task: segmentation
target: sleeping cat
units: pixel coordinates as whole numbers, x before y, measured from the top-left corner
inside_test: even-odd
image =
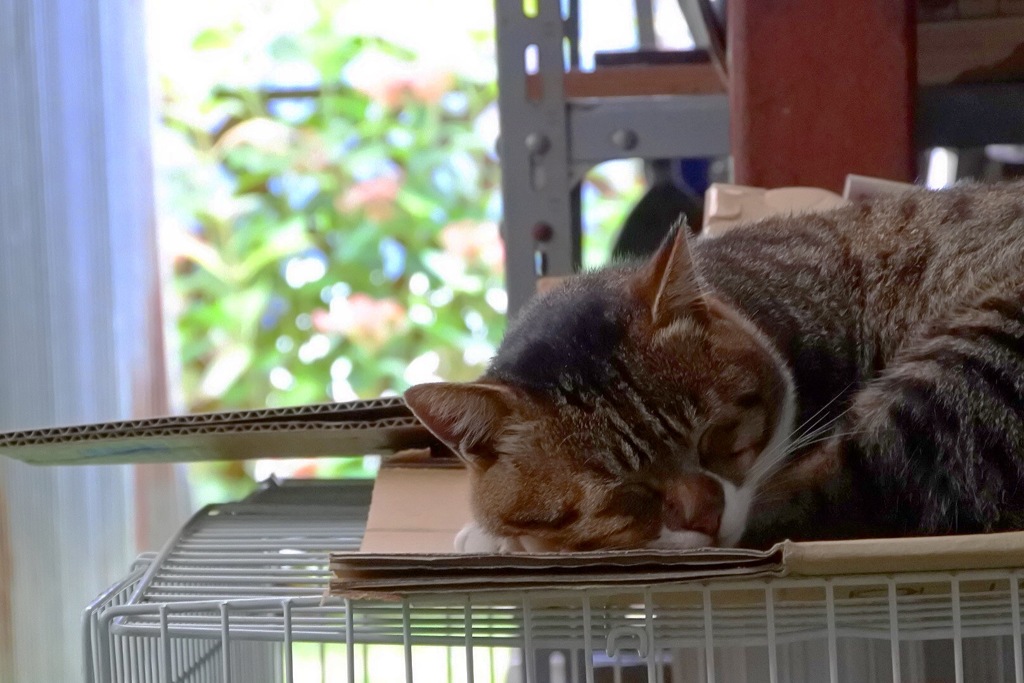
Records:
[[[487,372],[475,383],[418,385],[404,395],[415,415],[468,464],[475,521],[494,549],[545,551],[716,545],[762,547],[779,540],[980,532],[1024,528],[1024,183],[1001,185],[966,185],[940,192],[921,190],[823,213],[769,218],[712,239],[687,239],[686,230],[675,231],[648,262],[617,265],[575,277],[531,302],[516,316]]]

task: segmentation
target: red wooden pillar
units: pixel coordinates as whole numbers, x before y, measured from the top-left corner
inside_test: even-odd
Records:
[[[912,135],[913,104],[916,87],[916,37],[913,0],[729,0],[728,8],[731,138],[737,183],[763,187],[814,186],[840,191],[847,172],[905,181],[914,179],[914,155]]]

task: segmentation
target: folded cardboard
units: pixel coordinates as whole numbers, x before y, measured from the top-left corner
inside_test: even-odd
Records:
[[[823,189],[806,187],[791,187],[767,189],[714,182],[705,194],[703,235],[710,237],[718,237],[739,224],[755,221],[775,214],[823,211],[846,205],[847,201],[839,195]]]
[[[437,442],[412,414],[399,397],[372,400],[310,405],[287,408],[212,413],[32,430],[0,434],[0,454],[34,464],[84,464],[242,459],[265,457],[305,457],[335,455],[385,454],[413,447],[438,447]]]
[[[781,559],[777,553],[714,549],[687,551],[624,551],[495,555],[491,554],[333,554],[331,560],[332,577],[330,588],[335,595],[409,594],[425,592],[464,591],[500,591],[540,588],[548,589],[640,585],[734,577],[780,576]]]
[[[849,173],[846,177],[842,196],[823,189],[810,187],[788,187],[769,189],[720,183],[713,183],[705,194],[704,213],[704,236],[717,237],[739,224],[758,220],[772,215],[824,211],[887,194],[897,194],[916,188],[911,184]]]
[[[592,586],[628,586],[732,578],[877,574],[1015,568],[1024,567],[1024,532],[945,537],[781,543],[767,551],[709,548],[684,551],[650,550],[525,554],[462,554],[453,552],[455,536],[471,518],[467,472],[453,459],[431,458],[427,451],[402,454],[385,462],[375,482],[366,532],[359,553],[332,553],[330,590],[335,595],[377,597],[428,592],[465,591],[500,592],[530,588],[580,588]]]

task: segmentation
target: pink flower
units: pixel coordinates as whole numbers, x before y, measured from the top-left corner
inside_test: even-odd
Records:
[[[495,272],[502,270],[504,262],[504,244],[500,237],[497,223],[463,220],[445,226],[440,233],[440,241],[447,252],[468,263],[478,262]]]
[[[294,163],[296,170],[303,172],[320,172],[330,169],[333,163],[329,155],[323,138],[320,133],[312,129],[299,129],[296,150],[296,157]]]
[[[437,68],[431,68],[416,64],[392,62],[385,70],[383,67],[376,78],[355,85],[361,90],[377,102],[390,109],[400,107],[408,98],[428,104],[436,104],[453,86],[453,75]]]
[[[279,121],[264,117],[255,117],[243,121],[229,128],[216,143],[217,147],[229,150],[245,146],[250,146],[267,154],[284,155],[291,149],[295,142],[295,131],[289,126]]]
[[[396,200],[400,186],[400,179],[392,176],[382,176],[359,182],[349,187],[335,199],[334,206],[340,212],[348,212],[356,210],[362,210],[370,220],[379,221],[388,220],[394,213]]]
[[[354,341],[378,346],[395,334],[406,324],[406,312],[403,306],[394,299],[377,299],[362,293],[355,293],[346,298],[339,297],[332,300],[330,310],[319,309],[312,312],[311,316],[314,328],[323,333],[332,333],[345,335]]]

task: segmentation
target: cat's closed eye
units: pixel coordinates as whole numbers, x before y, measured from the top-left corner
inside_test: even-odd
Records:
[[[743,394],[732,404],[733,413],[720,417],[707,426],[699,438],[697,444],[698,459],[702,468],[728,480],[738,486],[742,484],[757,455],[766,443],[769,433],[768,422],[764,405],[760,397],[755,394]]]
[[[506,520],[507,524],[524,532],[553,529],[560,529],[568,527],[579,519],[580,513],[576,508],[565,508],[554,512],[547,512],[543,510],[534,511],[521,509],[517,510]]]
[[[714,471],[714,466],[722,464],[723,460],[735,455],[734,447],[736,430],[739,426],[739,420],[731,419],[723,422],[710,425],[701,436],[698,443],[699,461],[702,467]]]
[[[639,513],[646,512],[652,505],[659,504],[662,497],[662,492],[652,485],[645,483],[633,483],[624,484],[620,486],[617,493],[622,501],[622,506],[627,513]]]

